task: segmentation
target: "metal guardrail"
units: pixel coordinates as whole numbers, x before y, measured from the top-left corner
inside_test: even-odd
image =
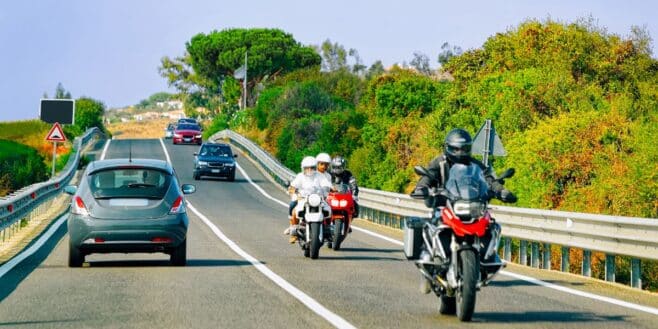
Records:
[[[606,281],[615,281],[615,255],[631,256],[631,286],[641,288],[641,259],[658,260],[658,219],[611,216],[595,214],[533,209],[491,205],[493,215],[503,227],[504,242],[503,251],[505,260],[511,261],[511,238],[519,239],[519,262],[523,265],[528,265],[528,242],[531,242],[530,265],[537,268],[550,269],[551,251],[550,244],[562,245],[561,271],[569,271],[569,247],[583,249],[582,275],[591,276],[591,253],[594,251],[606,253],[605,276]],[[359,204],[361,208],[361,217],[382,224],[402,229],[407,218],[412,217],[429,217],[431,213],[422,201],[413,199],[404,194],[361,188],[359,196]],[[211,136],[209,140],[227,139],[261,164],[264,169],[282,186],[296,175],[261,148],[246,138],[230,130],[223,130]],[[542,249],[542,255],[538,252]]]
[[[94,136],[103,135],[102,131],[95,127],[89,129],[81,136],[75,138],[74,145],[75,153],[70,156],[64,168],[59,174],[47,181],[36,183],[21,189],[7,196],[0,199],[0,231],[3,231],[25,217],[35,208],[43,202],[56,195],[74,176],[79,163],[82,150]]]

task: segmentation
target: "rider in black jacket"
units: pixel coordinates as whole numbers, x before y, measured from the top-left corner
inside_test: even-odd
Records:
[[[330,171],[331,175],[331,180],[332,184],[345,184],[349,185],[351,191],[353,196],[355,208],[354,212],[353,217],[358,217],[359,211],[358,200],[358,196],[359,190],[356,179],[350,171],[346,169],[346,160],[341,156],[335,156],[331,162],[331,167]]]
[[[494,196],[505,202],[511,203],[516,202],[516,197],[497,180],[491,168],[487,168],[483,163],[471,157],[471,153],[472,139],[469,133],[462,129],[452,129],[445,138],[444,147],[444,153],[438,156],[431,161],[426,169],[438,179],[433,181],[428,176],[422,176],[416,185],[412,195],[422,195],[427,196],[430,187],[444,187],[448,178],[447,176],[453,164],[458,163],[467,164],[474,163],[481,167],[491,191],[493,192]],[[424,200],[428,207],[432,205],[432,199],[428,197]],[[445,205],[445,200],[440,200],[439,205]]]

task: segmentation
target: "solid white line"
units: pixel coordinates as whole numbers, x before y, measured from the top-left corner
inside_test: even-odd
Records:
[[[270,195],[259,186],[252,181],[251,179],[241,167],[237,162],[235,164],[237,168],[252,186],[253,186],[262,194],[266,197],[276,202],[285,207],[288,207],[288,204],[279,200],[275,198]]]
[[[111,139],[108,139],[106,142],[101,155],[100,160],[103,160],[105,158],[107,150],[111,141]]]
[[[631,303],[607,297],[597,295],[576,290],[549,283],[533,278],[505,271],[501,271],[500,274],[506,275],[532,283],[564,292],[609,303],[620,306],[658,315],[658,309]],[[404,246],[403,242],[382,235],[356,226],[352,226],[353,229],[361,232],[384,240],[399,246]],[[243,174],[248,180],[253,185],[267,197],[285,206],[288,206],[284,203],[274,199],[261,188],[251,181],[251,180],[242,169],[240,169]]]
[[[600,301],[636,310],[658,315],[658,309],[627,302],[612,298],[597,295],[561,286],[542,281],[534,278],[506,271],[502,271],[499,273],[509,276],[535,284],[575,295]]]
[[[21,262],[35,253],[44,245],[61,225],[68,217],[68,213],[63,215],[43,234],[41,236],[34,244],[1,266],[0,267],[0,279],[8,272]]]
[[[163,148],[166,158],[167,162],[170,164],[171,164],[171,160],[164,143],[162,138],[159,138],[159,140]]]
[[[314,312],[329,322],[337,328],[355,328],[354,326],[336,314],[332,312],[306,294],[272,271],[262,263],[240,248],[236,243],[231,240],[207,218],[193,207],[191,203],[187,201],[188,208],[198,216],[215,234],[219,238],[235,252],[254,266],[259,271],[276,284],[282,288]]]

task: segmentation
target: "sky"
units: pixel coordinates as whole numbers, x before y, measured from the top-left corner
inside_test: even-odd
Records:
[[[109,109],[133,105],[157,92],[175,92],[158,73],[161,57],[175,57],[184,54],[186,44],[195,34],[234,28],[278,28],[290,34],[303,45],[318,45],[328,39],[348,49],[355,48],[366,66],[380,59],[385,66],[412,61],[415,51],[427,55],[433,68],[438,67],[437,58],[445,41],[464,50],[479,48],[491,36],[514,28],[527,19],[552,20],[569,23],[581,18],[591,17],[597,26],[624,37],[629,35],[632,26],[645,27],[653,39],[653,58],[657,57],[656,39],[658,35],[658,2],[642,0],[527,1],[472,0],[468,1],[413,0],[399,1],[382,0],[374,1],[251,0],[247,1],[197,0],[6,0],[0,7],[0,121],[35,119],[39,117],[39,101],[46,92],[51,98],[59,82],[76,98],[83,96],[101,100]]]

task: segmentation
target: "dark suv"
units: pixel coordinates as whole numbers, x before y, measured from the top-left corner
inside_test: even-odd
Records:
[[[203,143],[198,152],[195,152],[194,169],[193,176],[195,180],[199,180],[203,176],[225,177],[230,181],[235,181],[236,164],[235,159],[238,154],[233,154],[229,145],[221,143]]]

